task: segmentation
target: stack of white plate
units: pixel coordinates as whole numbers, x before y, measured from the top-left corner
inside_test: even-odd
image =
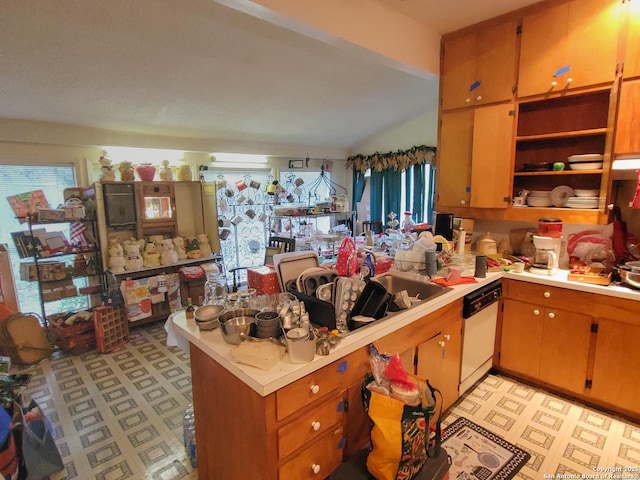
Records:
[[[548,207],[552,206],[551,191],[531,191],[527,196],[527,204],[532,207]]]
[[[593,197],[581,196],[576,196],[568,199],[566,203],[566,207],[580,209],[594,209],[598,208],[599,199],[597,196]]]
[[[596,189],[575,189],[573,194],[577,197],[598,197],[600,193],[600,190]]]
[[[604,158],[602,154],[583,154],[581,155],[573,155],[568,157],[569,165],[572,170],[595,170],[602,169],[603,165],[603,158]]]

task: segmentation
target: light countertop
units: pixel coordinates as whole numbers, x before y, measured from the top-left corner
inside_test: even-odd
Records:
[[[594,285],[566,280],[568,271],[561,271],[555,275],[545,276],[526,273],[503,272],[488,273],[486,278],[478,279],[478,283],[456,285],[448,292],[411,309],[389,315],[370,326],[357,330],[344,338],[327,356],[315,355],[314,360],[308,363],[291,363],[286,356],[272,368],[267,371],[254,367],[233,362],[230,355],[231,349],[235,347],[225,342],[219,329],[208,331],[200,331],[194,320],[187,320],[183,312],[179,312],[173,319],[173,325],[176,333],[182,336],[240,379],[259,394],[265,396],[405,326],[437,310],[483,286],[501,278],[505,278],[565,288],[597,294],[601,294],[640,301],[640,292],[623,287]],[[429,281],[422,277],[417,277],[422,281]]]

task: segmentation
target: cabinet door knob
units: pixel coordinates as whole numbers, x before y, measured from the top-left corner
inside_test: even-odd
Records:
[[[570,76],[569,78],[567,78],[566,82],[567,84],[571,84],[573,80]]]
[[[551,297],[551,293],[549,292],[544,292],[543,296],[546,298],[550,298]]]
[[[555,317],[555,313],[551,312],[548,315],[549,318],[554,319]]]
[[[311,424],[314,431],[318,431],[319,430],[321,426],[320,422],[316,421],[313,421],[312,424]]]
[[[312,471],[314,474],[318,474],[320,471],[321,470],[320,465],[316,464],[313,464],[312,467]]]
[[[461,199],[460,204],[465,205],[466,204],[466,200],[462,200]]]
[[[315,385],[315,384],[310,387],[310,390],[312,394],[316,394],[318,393],[320,389],[319,385]]]
[[[479,94],[476,98],[477,101],[481,101],[482,100],[482,96],[480,95]]]
[[[551,87],[555,87],[557,86],[557,82],[555,80],[553,81],[552,81],[550,85]]]
[[[539,316],[540,312],[538,309],[534,309],[533,312],[533,314],[537,316],[538,314]]]
[[[465,101],[465,103],[470,103],[471,99],[470,98],[466,98]]]
[[[445,340],[449,341],[451,338],[450,334],[445,334],[444,337]]]
[[[438,342],[439,346],[442,346],[440,347],[444,348],[446,344],[445,341],[440,341]]]

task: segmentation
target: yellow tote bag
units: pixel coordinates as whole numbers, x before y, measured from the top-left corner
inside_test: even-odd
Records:
[[[435,404],[426,407],[420,406],[409,406],[400,401],[385,395],[370,391],[366,386],[374,380],[372,375],[367,375],[363,388],[363,398],[365,409],[373,423],[371,434],[372,449],[367,458],[367,468],[370,474],[378,480],[410,480],[417,475],[427,460],[427,440],[429,433],[429,421],[435,410]],[[438,448],[440,442],[436,440]],[[427,384],[430,389],[435,390]]]

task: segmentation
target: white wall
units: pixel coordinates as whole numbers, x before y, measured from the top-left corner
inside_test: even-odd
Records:
[[[425,113],[419,117],[405,122],[389,130],[369,138],[355,146],[351,150],[351,155],[359,154],[366,155],[370,155],[376,152],[385,153],[392,151],[402,150],[406,150],[418,145],[436,146],[437,142],[437,136],[438,114],[437,107],[435,109]]]

